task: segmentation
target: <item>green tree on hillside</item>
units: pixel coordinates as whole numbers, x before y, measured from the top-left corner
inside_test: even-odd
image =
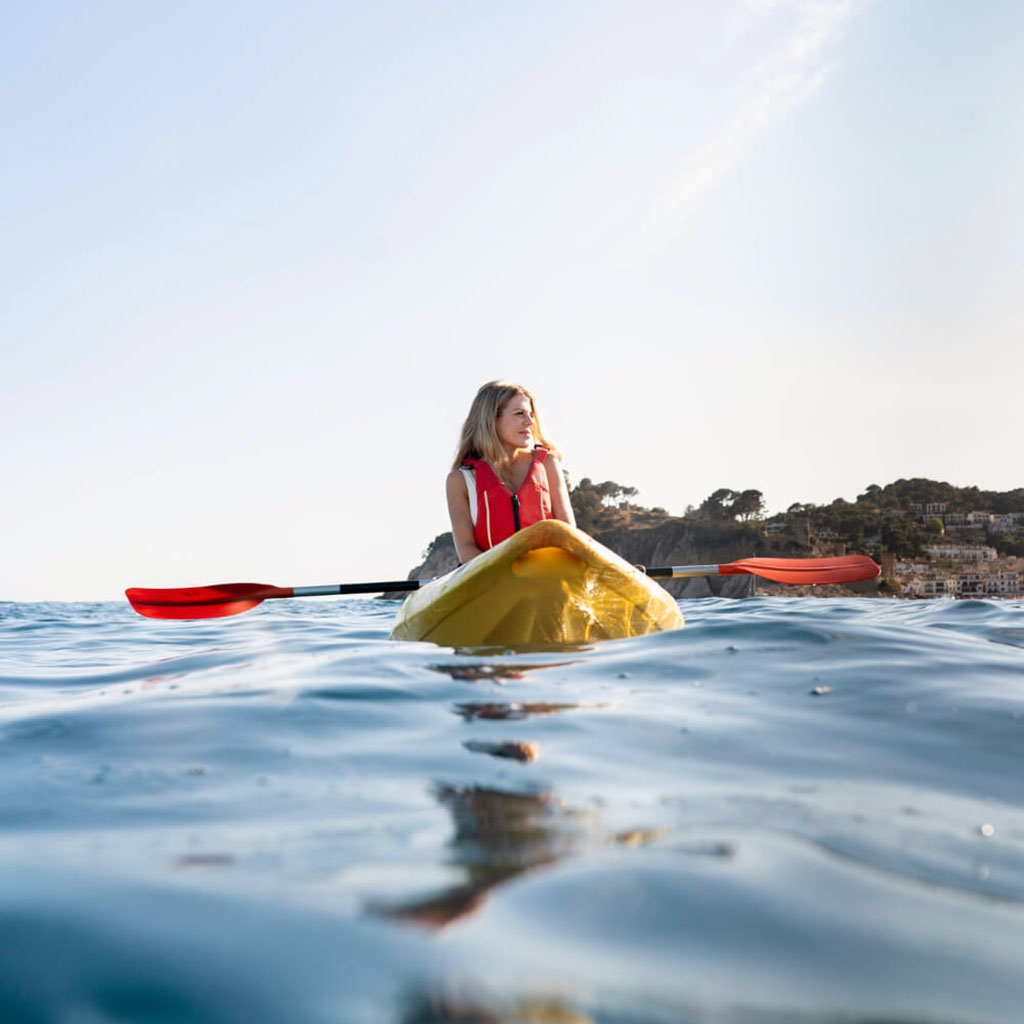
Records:
[[[766,511],[762,493],[754,489],[739,491],[727,488],[720,488],[707,497],[698,509],[698,517],[713,522],[727,522],[738,518],[745,522],[763,518]]]
[[[610,521],[612,510],[622,506],[639,493],[636,488],[610,481],[604,481],[596,484],[589,478],[584,478],[570,490],[570,500],[579,528],[589,533],[599,529]]]
[[[729,488],[720,488],[704,499],[698,510],[699,518],[718,522],[732,518],[729,510],[739,493]]]
[[[904,517],[892,517],[885,520],[881,532],[881,540],[886,551],[895,555],[899,558],[914,558],[920,554],[921,546],[921,535],[913,522]]]
[[[607,506],[615,506],[625,503],[631,498],[636,496],[638,492],[636,488],[619,484],[612,481],[606,481],[593,486],[600,497],[603,504]]]
[[[762,492],[753,488],[742,492],[735,499],[731,507],[732,515],[746,522],[763,518],[766,510]]]

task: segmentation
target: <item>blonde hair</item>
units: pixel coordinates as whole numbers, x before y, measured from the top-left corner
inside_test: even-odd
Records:
[[[459,444],[452,468],[458,469],[467,457],[486,460],[503,480],[508,474],[509,458],[497,432],[497,421],[508,402],[518,395],[525,397],[530,403],[533,420],[533,435],[536,443],[548,449],[556,456],[560,454],[553,444],[545,438],[540,424],[536,402],[531,393],[522,386],[501,381],[492,381],[485,384],[478,390],[462,428]]]

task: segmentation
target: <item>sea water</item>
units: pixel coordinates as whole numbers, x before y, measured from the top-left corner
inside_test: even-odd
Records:
[[[142,620],[124,604],[0,604],[0,1020],[6,1024],[213,1024],[698,1022],[702,1024],[1021,1022],[1024,1011],[1024,603],[758,598],[684,602],[684,630],[577,649],[534,652],[461,650],[388,640],[394,602],[356,599],[268,603],[243,617],[195,622]]]

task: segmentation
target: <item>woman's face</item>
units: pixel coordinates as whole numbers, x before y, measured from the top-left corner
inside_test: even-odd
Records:
[[[529,446],[533,436],[533,412],[530,400],[525,395],[518,394],[509,400],[499,415],[496,424],[498,436],[503,445],[510,450],[525,448]]]

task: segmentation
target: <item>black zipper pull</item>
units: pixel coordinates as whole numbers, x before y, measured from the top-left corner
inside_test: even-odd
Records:
[[[512,495],[511,498],[514,526],[516,532],[521,531],[520,510],[520,505],[518,495]]]

